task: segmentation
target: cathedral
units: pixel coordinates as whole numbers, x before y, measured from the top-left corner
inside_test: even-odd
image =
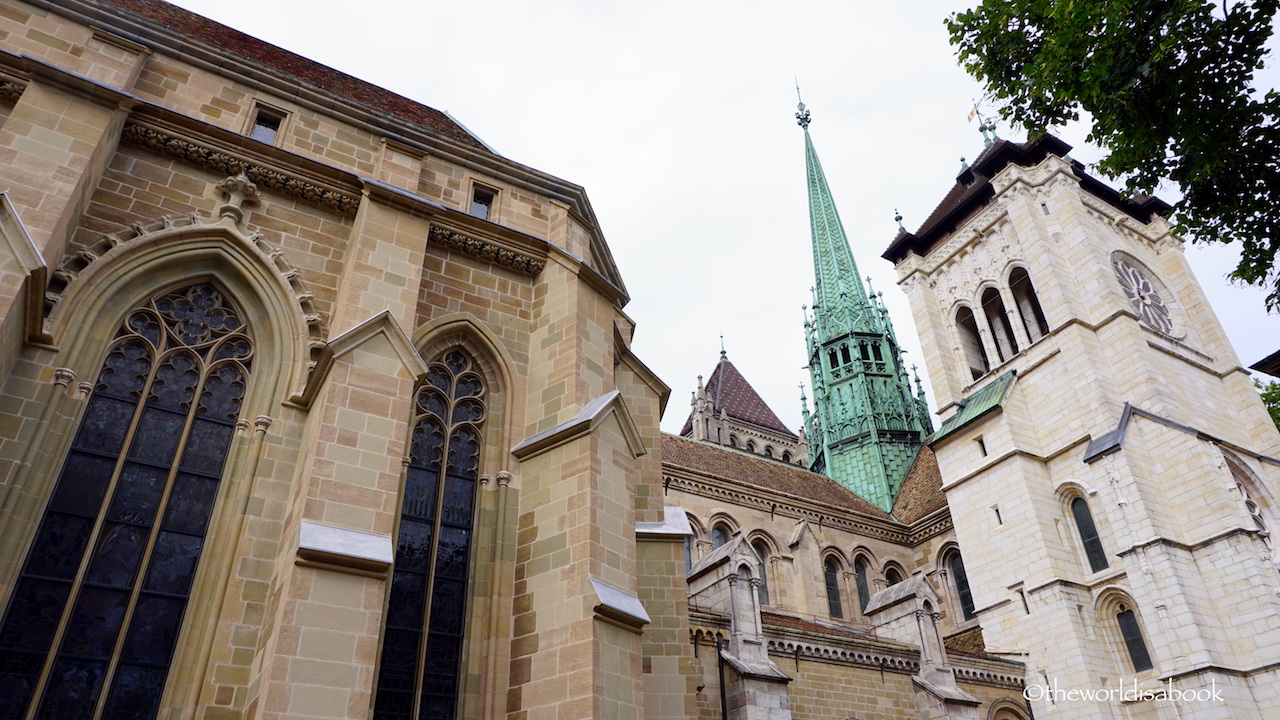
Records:
[[[556,719],[846,720],[1280,718],[1280,574],[1271,533],[1280,525],[1280,437],[1199,286],[1157,199],[1124,197],[1069,156],[1070,146],[1049,135],[1018,143],[992,136],[919,229],[884,239],[921,337],[938,419],[901,351],[886,305],[863,284],[801,104],[796,149],[805,159],[815,284],[802,331],[811,379],[802,428],[788,428],[723,350],[697,385],[680,435],[658,430],[671,391],[631,349],[636,327],[624,310],[631,298],[584,188],[497,154],[446,114],[158,0],[14,0],[0,13],[0,720]]]

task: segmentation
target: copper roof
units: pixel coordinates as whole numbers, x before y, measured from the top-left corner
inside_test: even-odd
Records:
[[[661,440],[662,460],[664,464],[754,485],[766,489],[786,493],[836,508],[884,519],[890,519],[887,514],[829,478],[795,466],[721,446],[663,433]]]
[[[188,40],[207,44],[249,65],[268,69],[325,94],[337,96],[370,109],[418,126],[427,132],[445,137],[476,149],[486,149],[484,145],[444,113],[382,88],[270,44],[194,13],[158,0],[98,0],[98,4],[132,15],[150,25],[158,25]]]
[[[742,421],[780,433],[797,440],[797,435],[787,428],[727,358],[723,354],[710,378],[704,385],[707,396],[713,400],[713,412],[718,415],[723,409],[727,416]],[[680,434],[687,437],[692,435],[692,411]]]

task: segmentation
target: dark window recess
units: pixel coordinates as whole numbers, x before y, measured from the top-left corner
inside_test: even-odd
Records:
[[[713,548],[718,548],[724,545],[728,540],[728,534],[722,526],[715,526],[711,533]]]
[[[1121,610],[1116,617],[1131,661],[1135,672],[1140,672],[1152,669],[1153,666],[1135,613],[1122,605]]]
[[[490,219],[496,195],[494,191],[480,186],[474,186],[470,210],[470,214],[481,219]]]
[[[870,597],[867,568],[865,562],[860,559],[855,562],[855,578],[858,596],[860,611],[865,614]]]
[[[841,358],[844,363],[848,363],[851,362],[851,357],[849,349],[847,345],[841,347]]]
[[[758,589],[759,604],[764,605],[769,604],[769,594],[767,568],[768,556],[767,550],[761,542],[753,546],[758,558],[758,563],[757,567],[760,583]]]
[[[827,560],[824,567],[824,576],[830,616],[837,619],[843,619],[843,614],[838,582],[838,570],[833,560]]]
[[[262,108],[258,108],[250,135],[252,139],[269,144],[275,144],[278,135],[284,118],[281,114]]]
[[[964,620],[971,620],[976,618],[976,610],[966,572],[961,556],[957,553],[950,557],[949,564]]]
[[[1083,498],[1075,498],[1071,504],[1072,510],[1092,571],[1098,572],[1109,567],[1107,559],[1087,503]]]
[[[433,362],[416,393],[410,455],[405,483],[373,717],[383,719],[455,717],[463,650],[468,574],[482,426],[488,410],[484,383],[467,356],[455,349]]]
[[[165,293],[134,309],[119,329],[102,365],[92,394],[0,627],[0,658],[4,658],[0,717],[22,717],[38,705],[37,717],[155,719],[163,691],[252,363],[252,346],[239,313],[214,285],[203,283]],[[52,643],[61,630],[61,644]]]

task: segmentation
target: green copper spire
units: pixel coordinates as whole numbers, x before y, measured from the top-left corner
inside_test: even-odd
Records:
[[[795,117],[804,130],[812,244],[816,280],[811,314],[806,313],[805,322],[814,409],[805,412],[812,471],[823,473],[880,508],[889,511],[925,437],[933,431],[922,389],[914,393],[886,307],[869,285],[863,285],[809,132],[810,114],[801,101]]]

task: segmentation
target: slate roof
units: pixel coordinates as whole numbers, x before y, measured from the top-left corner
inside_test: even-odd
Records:
[[[207,44],[249,65],[268,69],[324,94],[337,96],[370,109],[418,126],[427,132],[445,137],[475,149],[488,150],[481,142],[443,113],[397,94],[265,42],[189,11],[158,0],[98,0],[98,5],[112,8],[142,20],[144,25],[160,25],[186,40]]]
[[[786,493],[826,505],[883,519],[891,519],[886,513],[827,477],[788,464],[713,444],[701,442],[664,433],[661,438],[661,456],[664,464],[754,485],[770,490]]]
[[[723,354],[709,380],[705,382],[704,387],[708,397],[712,399],[714,411],[717,416],[722,408],[729,417],[778,432],[794,439],[799,439],[797,435],[787,428],[728,359]],[[691,412],[680,434],[687,437],[692,435],[692,423],[693,417]]]

